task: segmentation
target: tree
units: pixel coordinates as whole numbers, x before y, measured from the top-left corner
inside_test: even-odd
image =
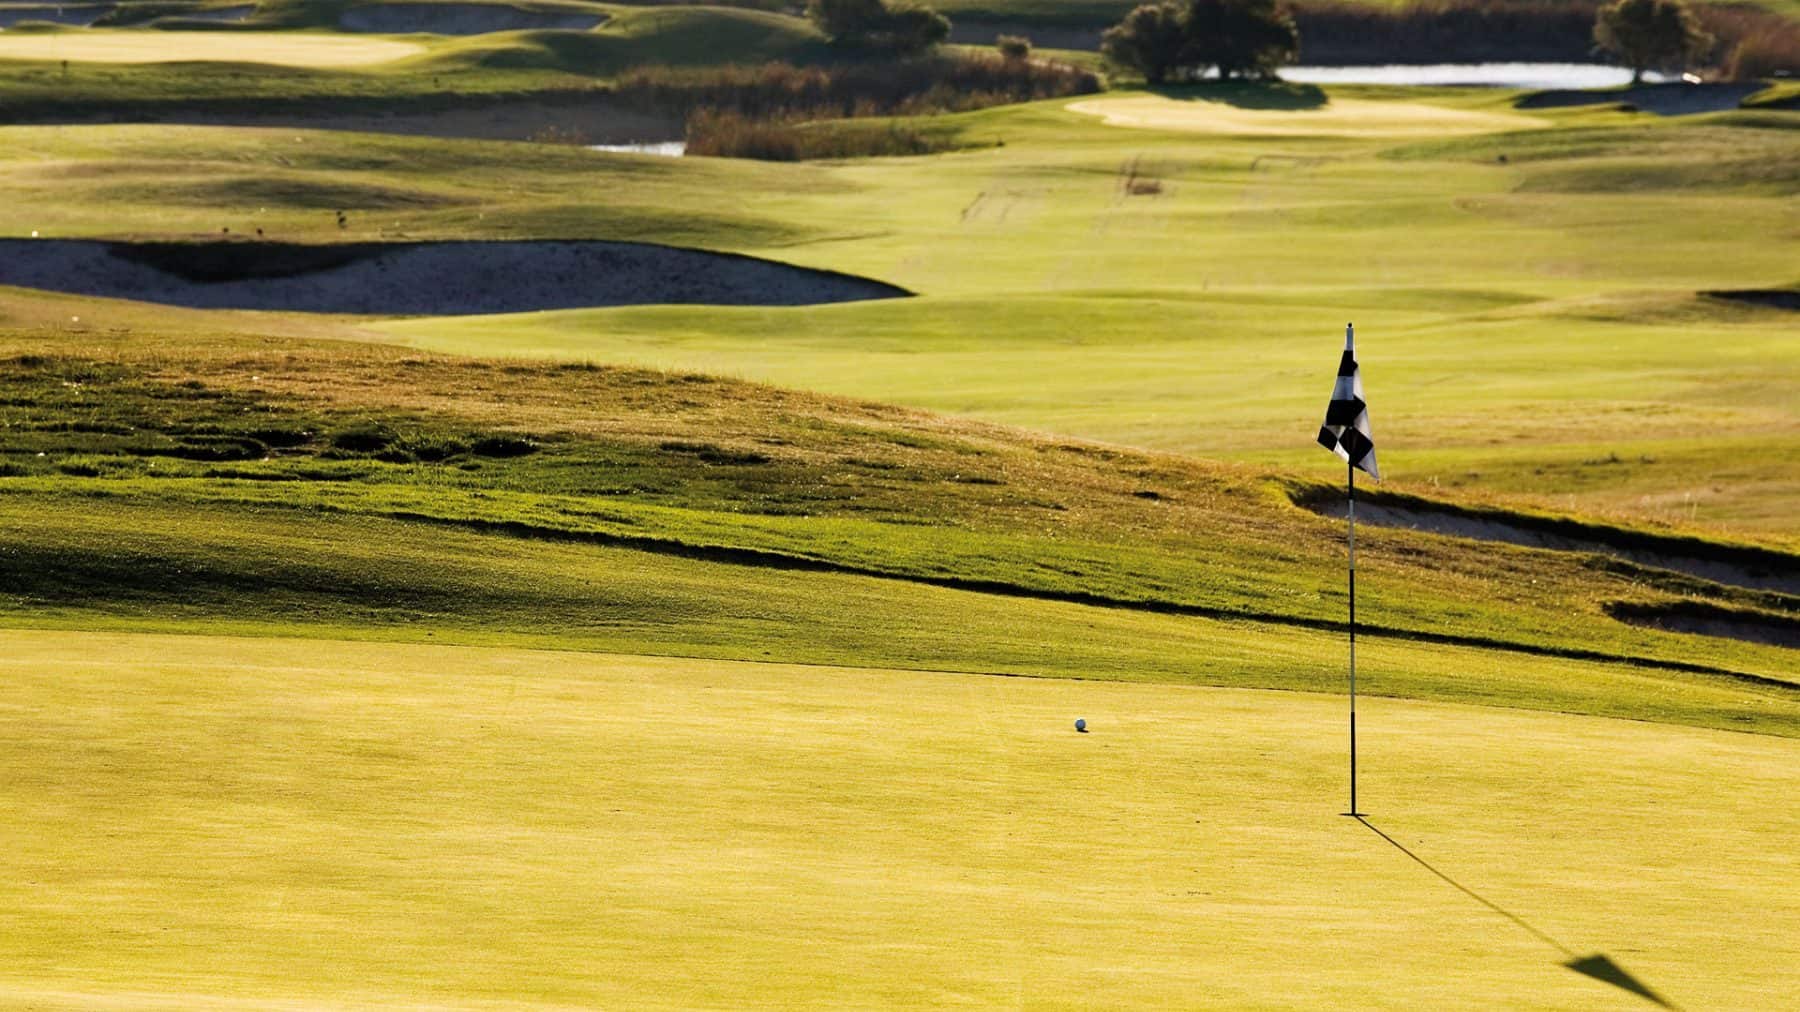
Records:
[[[1645,69],[1680,69],[1688,61],[1705,54],[1714,42],[1680,0],[1619,0],[1597,12],[1593,38],[1601,49],[1615,56],[1633,71],[1632,84],[1640,83]]]
[[[1123,20],[1102,34],[1101,51],[1112,61],[1141,72],[1149,84],[1164,84],[1172,74],[1183,67],[1188,42],[1183,11],[1174,2],[1159,3],[1142,5],[1129,12]]]
[[[950,22],[930,8],[911,6],[888,8],[882,0],[808,0],[807,15],[835,45],[908,53],[920,52],[942,42],[949,34]]]
[[[1168,0],[1138,7],[1102,36],[1102,51],[1115,62],[1142,72],[1149,84],[1160,84],[1171,79],[1194,78],[1215,67],[1221,78],[1272,76],[1276,68],[1298,55],[1299,35],[1292,18],[1276,6],[1276,0],[1187,0],[1186,8]]]
[[[1293,60],[1299,50],[1299,33],[1292,18],[1276,6],[1275,0],[1191,0],[1186,13],[1186,30],[1190,46],[1188,60],[1199,67],[1216,67],[1221,78],[1228,79],[1239,76],[1265,78],[1272,76],[1278,67]]]

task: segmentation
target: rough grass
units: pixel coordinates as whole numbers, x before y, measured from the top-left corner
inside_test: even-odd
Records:
[[[759,648],[829,662],[1093,675],[1180,670],[1109,639],[1066,654],[1006,631],[1008,619],[952,644],[897,603],[829,619],[847,592],[824,593],[824,580],[880,597],[953,592],[1158,617],[1193,616],[1329,634],[1343,625],[1341,526],[1290,504],[1288,487],[1260,474],[689,375],[437,359],[370,347],[227,341],[211,348],[139,334],[74,355],[26,351],[4,363],[7,447],[0,502],[10,550],[1,564],[25,616],[191,617],[371,624],[392,633],[414,626],[536,636],[547,627],[590,647],[755,657]],[[1697,600],[1786,621],[1792,597],[1725,587],[1583,555],[1489,546],[1403,531],[1375,531],[1362,538],[1364,636],[1644,665],[1652,677],[1717,681],[1781,699],[1790,661],[1780,649],[1641,629],[1611,617],[1621,601],[1641,609]],[[1589,693],[1474,686],[1446,674],[1393,691],[1436,698],[1512,698],[1520,705],[1619,712]],[[733,618],[750,582],[765,587],[748,600],[791,602],[740,627]],[[585,573],[607,563],[666,575],[608,579],[597,603]],[[1715,724],[1738,717],[1699,708],[1677,719]],[[687,604],[669,596],[676,581],[694,586]],[[368,552],[343,552],[332,544],[368,541]]]
[[[1778,1005],[1800,982],[1785,952],[1800,923],[1785,858],[1797,764],[1793,740],[1478,708],[1365,699],[1362,802],[1377,833],[1344,817],[1343,701],[1303,695],[484,649],[265,639],[9,632],[2,667],[13,705],[0,714],[0,800],[14,816],[0,835],[0,901],[32,927],[0,933],[0,1001],[43,1008],[479,1004],[502,1008],[573,1006],[1059,1004],[1103,988],[1109,1005],[1621,1005],[1638,1000],[1560,965],[1597,951],[1684,1008]]]

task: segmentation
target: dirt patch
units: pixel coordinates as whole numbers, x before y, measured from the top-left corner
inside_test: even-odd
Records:
[[[1793,311],[1800,311],[1800,289],[1739,289],[1706,291],[1701,293],[1705,297],[1764,307]]]
[[[1419,530],[1451,536],[1553,550],[1594,553],[1731,586],[1800,595],[1800,559],[1772,550],[1710,544],[1696,539],[1660,536],[1568,521],[1489,512],[1434,509],[1417,504],[1359,499],[1356,511],[1358,524]],[[1342,498],[1309,495],[1295,498],[1297,504],[1322,514],[1342,518],[1346,511]]]
[[[605,14],[562,11],[532,11],[502,4],[459,4],[401,3],[372,5],[350,8],[339,17],[338,26],[343,31],[388,34],[430,33],[441,35],[464,36],[505,31],[550,29],[587,31],[606,21]]]
[[[1721,111],[1738,108],[1744,98],[1763,89],[1766,85],[1754,83],[1689,84],[1681,83],[1641,85],[1620,90],[1592,91],[1558,89],[1539,92],[1523,97],[1514,106],[1521,109],[1554,108],[1602,104],[1624,104],[1638,110],[1668,116]]]
[[[638,243],[557,241],[525,242],[365,243],[317,246],[267,242],[139,243],[67,240],[0,240],[0,284],[190,307],[381,315],[461,315],[642,304],[803,305],[898,297],[911,293],[878,281],[742,256]]]
[[[1800,622],[1791,617],[1767,613],[1738,611],[1696,602],[1679,602],[1672,604],[1637,604],[1617,603],[1607,606],[1608,615],[1622,622],[1642,627],[1733,639],[1800,650]]]

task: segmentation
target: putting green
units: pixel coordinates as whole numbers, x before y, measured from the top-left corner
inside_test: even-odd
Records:
[[[1158,94],[1085,100],[1066,106],[1072,111],[1100,117],[1109,125],[1148,129],[1255,136],[1410,137],[1436,137],[1455,134],[1473,134],[1548,127],[1546,120],[1514,113],[1450,108],[1416,102],[1334,98],[1327,104],[1313,109],[1269,109],[1243,108],[1222,102],[1169,98]]]
[[[248,63],[317,68],[344,68],[385,63],[422,53],[426,47],[416,43],[381,39],[315,34],[224,32],[81,31],[23,35],[0,33],[0,59],[67,61],[74,63],[170,63],[198,61]]]
[[[1600,952],[1682,1007],[1774,1008],[1800,989],[1790,941],[1800,935],[1800,893],[1792,887],[1793,798],[1800,789],[1800,741],[1593,718],[1370,698],[1363,707],[1363,802],[1375,830],[1344,817],[1343,701],[1332,696],[512,650],[218,637],[7,631],[0,666],[10,692],[0,715],[0,918],[0,1004],[39,1008],[354,1005],[600,1006],[1041,1005],[1640,1008],[1642,999],[1564,968],[1567,960]]]

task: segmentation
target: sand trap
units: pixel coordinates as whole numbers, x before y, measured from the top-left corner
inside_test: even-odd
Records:
[[[338,27],[345,31],[395,34],[428,33],[443,35],[474,35],[505,31],[537,29],[590,30],[606,20],[605,15],[573,12],[541,12],[500,4],[393,3],[353,7],[339,17]]]
[[[0,240],[0,284],[190,307],[382,315],[452,315],[506,313],[550,309],[643,304],[806,305],[905,296],[906,291],[878,281],[741,256],[637,243],[559,241],[525,242],[368,243],[316,246],[255,242],[167,243],[131,244],[73,240]]]
[[[374,65],[416,55],[426,50],[420,43],[314,34],[192,31],[80,31],[49,34],[0,34],[0,59],[110,63],[165,63],[203,61],[268,64],[294,67],[335,68]]]
[[[1452,109],[1422,103],[1335,99],[1318,109],[1283,110],[1241,108],[1222,102],[1177,99],[1156,95],[1085,100],[1066,107],[1073,112],[1102,117],[1108,125],[1149,129],[1256,136],[1406,137],[1485,133],[1535,128],[1547,125],[1542,119],[1513,113]]]

